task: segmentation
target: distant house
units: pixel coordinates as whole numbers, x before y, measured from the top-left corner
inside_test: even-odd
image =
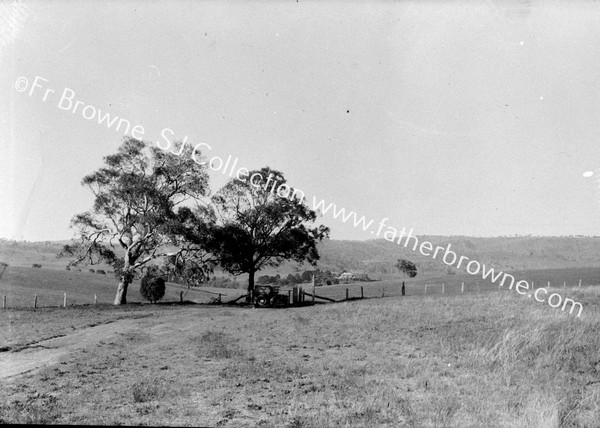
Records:
[[[350,281],[354,280],[354,274],[349,272],[344,272],[337,278],[341,281],[349,282]]]

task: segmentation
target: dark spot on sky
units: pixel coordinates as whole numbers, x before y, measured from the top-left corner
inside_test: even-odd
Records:
[[[345,113],[349,114],[350,112],[350,110],[346,110],[348,111]]]

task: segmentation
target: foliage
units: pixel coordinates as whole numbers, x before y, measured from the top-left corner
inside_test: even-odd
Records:
[[[61,255],[74,257],[70,265],[106,263],[113,267],[119,282],[114,304],[126,304],[127,288],[137,271],[156,258],[185,253],[201,252],[200,248],[187,246],[177,247],[182,241],[182,221],[189,217],[190,207],[179,207],[188,200],[197,201],[207,194],[208,178],[205,165],[197,163],[198,156],[189,145],[175,143],[179,156],[130,137],[125,137],[116,154],[104,157],[105,165],[83,179],[82,184],[88,187],[95,196],[94,204],[91,210],[75,215],[71,224],[77,231],[77,241],[65,246]],[[167,251],[167,245],[177,246],[175,250]]]
[[[165,280],[161,277],[156,277],[149,275],[145,275],[141,281],[140,292],[142,296],[150,302],[155,303],[163,297],[165,293]]]
[[[301,282],[299,277],[295,275],[289,273],[285,280],[285,285],[294,285],[300,282]]]
[[[293,189],[286,184],[286,180],[281,172],[266,167],[256,171],[250,171],[244,179],[234,178],[212,198],[219,220],[218,226],[214,229],[211,251],[217,258],[222,268],[235,275],[248,273],[248,290],[252,291],[254,287],[254,275],[264,267],[277,267],[287,259],[300,263],[307,261],[314,265],[319,257],[316,244],[329,235],[329,229],[323,225],[309,229],[305,224],[315,222],[317,215],[313,210],[309,209],[304,200],[297,197]],[[287,189],[289,197],[281,196],[281,188]]]
[[[32,264],[32,268],[42,268],[42,265],[37,263],[33,263],[35,264]]]
[[[178,218],[179,224],[173,238],[184,251],[165,257],[164,262],[164,271],[178,282],[184,284],[188,287],[198,286],[207,280],[214,271],[215,264],[212,255],[204,250],[208,242],[210,242],[214,226],[214,213],[207,208],[201,207],[194,211],[184,208],[179,212]]]
[[[414,263],[407,260],[402,259],[398,259],[396,266],[400,272],[402,272],[406,275],[407,275],[411,278],[415,277],[417,274],[417,268],[415,264]]]
[[[219,288],[230,288],[235,289],[240,288],[240,283],[227,277],[217,277],[216,276],[208,280],[208,285],[212,287]]]
[[[282,279],[279,274],[275,276],[264,275],[257,278],[256,283],[259,284],[269,284],[286,285],[290,285],[302,283],[312,282],[313,275],[316,275],[316,280],[319,280],[318,269],[314,271],[312,270],[306,270],[301,273],[293,274],[288,274],[287,277]]]
[[[272,277],[268,275],[264,275],[257,278],[257,284],[270,284],[273,277]]]

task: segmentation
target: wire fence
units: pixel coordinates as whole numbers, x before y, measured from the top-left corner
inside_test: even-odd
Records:
[[[339,301],[367,298],[375,298],[401,296],[457,295],[471,293],[485,293],[509,290],[510,280],[502,286],[490,282],[478,281],[451,281],[414,283],[406,281],[403,291],[402,281],[379,281],[367,283],[353,283],[324,286],[318,286],[314,287],[315,301]],[[597,284],[597,282],[580,280],[572,281],[547,281],[543,283],[531,281],[531,289],[546,287],[563,289],[576,288]],[[301,284],[302,291],[308,295],[307,299],[312,301],[313,288],[311,284]]]
[[[8,287],[0,296],[2,309],[21,308],[42,308],[110,304],[114,302],[115,294],[105,291],[95,292],[73,291],[67,292],[56,290],[48,290],[38,289],[34,291],[25,289],[21,287]],[[226,303],[246,294],[246,290],[238,289],[225,289],[220,292],[198,288],[187,289],[187,287],[167,286],[164,297],[159,301],[161,304],[191,302],[200,304],[221,303]],[[141,296],[138,289],[130,289],[127,298],[127,302],[141,304],[150,303]]]
[[[303,294],[301,302],[339,302],[347,300],[403,296],[453,295],[508,290],[508,283],[501,287],[495,284],[478,281],[462,281],[409,283],[402,287],[402,281],[363,282],[313,287],[311,283],[300,284],[295,287]],[[33,290],[20,286],[0,289],[1,309],[20,308],[67,307],[72,306],[110,304],[114,302],[115,294],[104,290],[98,292],[79,290],[75,292],[71,291],[37,289]],[[178,303],[189,302],[201,304],[221,303],[225,304],[239,301],[246,293],[246,289],[221,289],[206,287],[189,288],[172,283],[168,283],[165,294],[160,303]],[[550,287],[555,288],[578,288],[591,285],[581,280],[575,281],[536,283],[532,281],[532,288]],[[149,303],[141,295],[138,288],[130,287],[127,299],[128,303]],[[279,293],[289,296],[289,302],[298,302],[293,298],[294,286],[281,286]]]

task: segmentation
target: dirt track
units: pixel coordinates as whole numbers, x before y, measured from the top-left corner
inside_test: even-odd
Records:
[[[138,333],[142,331],[156,338],[166,339],[184,332],[195,331],[198,327],[197,323],[199,318],[216,315],[223,312],[219,310],[203,311],[196,309],[183,308],[174,312],[139,314],[132,314],[132,318],[128,318],[105,322],[99,325],[84,327],[65,335],[60,335],[24,346],[17,346],[0,353],[0,379],[9,379],[19,375],[36,371],[60,362],[61,358],[71,353],[84,349],[90,349],[100,345],[106,344],[133,333]]]
[[[61,357],[71,352],[88,347],[117,334],[126,332],[137,328],[144,319],[124,319],[84,329],[71,334],[45,340],[6,352],[0,353],[0,379],[5,379],[40,369],[58,362]]]

